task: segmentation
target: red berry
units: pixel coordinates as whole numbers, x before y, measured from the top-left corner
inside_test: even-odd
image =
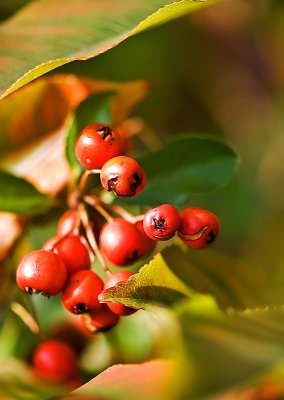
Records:
[[[89,269],[90,267],[90,258],[88,250],[84,244],[78,236],[71,234],[60,239],[60,238],[56,236],[50,239],[44,244],[43,248],[46,250],[51,250],[60,257],[60,258],[64,263],[67,269],[67,272],[69,275],[80,270]]]
[[[98,299],[98,296],[101,292],[103,288],[103,283],[99,276],[95,273],[89,270],[81,270],[71,275],[68,280],[62,294],[62,303],[65,308],[69,311],[74,314],[79,314],[97,309],[101,306]]]
[[[60,236],[64,236],[71,232],[74,226],[75,221],[76,217],[76,211],[74,210],[68,210],[63,214],[58,223],[57,230],[57,235]],[[94,210],[90,210],[89,213],[90,219],[90,223],[93,229],[96,239],[98,239],[100,231],[103,225],[101,217],[96,213],[92,211]]]
[[[67,272],[66,267],[62,260],[57,255],[50,251],[42,250],[36,250],[29,253],[23,258],[18,267],[16,275],[16,280],[19,288],[31,294],[41,293],[45,296],[50,296],[58,294],[64,287],[67,277]]]
[[[117,131],[121,139],[121,153],[119,154],[123,155],[127,153],[130,149],[130,139],[125,132],[125,130],[119,129]]]
[[[212,243],[216,238],[218,234],[220,226],[220,223],[216,215],[207,210],[199,208],[195,208],[191,207],[183,210],[180,215],[181,217],[181,224],[178,231],[178,235],[187,246],[201,249],[206,247]]]
[[[76,211],[70,209],[63,214],[59,220],[57,228],[57,232],[58,236],[63,236],[70,232],[73,229],[76,216]]]
[[[100,168],[111,158],[121,154],[121,138],[117,131],[106,125],[101,123],[92,123],[83,129],[77,139],[75,146],[75,153],[78,160],[85,168],[94,169]]]
[[[111,328],[117,324],[119,320],[119,316],[111,311],[109,307],[105,304],[102,304],[101,308],[97,310],[90,313],[91,321],[93,326],[99,330],[103,330],[103,331],[107,330]]]
[[[127,271],[120,271],[115,273],[108,277],[106,281],[104,286],[104,290],[108,289],[115,286],[117,283],[122,282],[128,280],[129,277],[133,275],[131,272]],[[107,305],[112,312],[120,316],[126,316],[132,314],[137,311],[137,310],[119,303],[115,302],[106,302]]]
[[[105,224],[100,235],[100,247],[103,253],[108,260],[115,265],[120,266],[125,266],[130,265],[141,259],[144,253],[144,241],[141,234],[135,225],[121,218],[114,218]]]
[[[109,191],[113,191],[117,196],[124,197],[132,197],[138,195],[144,189],[146,182],[146,175],[144,171],[137,161],[129,157],[123,156],[118,156],[111,159],[104,164],[101,171],[100,177],[101,183],[104,188]]]
[[[143,225],[145,232],[151,239],[156,240],[167,240],[173,237],[179,227],[181,220],[180,215],[178,211],[174,206],[168,204],[164,204],[159,206],[149,209],[144,216]]]
[[[76,375],[77,371],[77,359],[76,354],[70,346],[63,342],[56,340],[48,340],[39,345],[36,349],[33,355],[33,360],[32,360],[35,371],[39,376],[45,380],[52,382],[62,382],[67,380],[71,378]]]
[[[100,215],[95,214],[91,212],[89,212],[90,223],[94,234],[97,241],[99,240],[99,236],[102,228],[103,227],[105,222]]]
[[[137,228],[141,234],[143,239],[143,251],[142,258],[144,258],[148,257],[152,253],[155,248],[156,244],[156,241],[149,238],[150,237],[146,235],[143,225],[143,223],[142,221],[138,221],[136,225]]]

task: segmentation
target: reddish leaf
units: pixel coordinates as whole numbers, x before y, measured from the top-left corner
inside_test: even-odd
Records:
[[[1,161],[1,166],[11,172],[24,177],[37,187],[40,191],[55,196],[66,184],[69,178],[70,170],[65,160],[64,151],[65,144],[64,139],[67,129],[68,121],[75,107],[90,94],[113,90],[118,95],[114,96],[112,118],[114,125],[122,122],[135,104],[145,96],[149,89],[149,83],[145,81],[139,81],[120,83],[104,81],[97,81],[85,78],[79,78],[72,75],[55,75],[37,81],[27,86],[15,94],[4,99],[0,104],[0,119],[2,127],[1,145],[0,150],[10,151]]]
[[[90,381],[79,389],[73,392],[74,395],[82,395],[102,395],[104,399],[131,400],[129,399],[144,400],[144,399],[151,400],[169,400],[173,398],[173,380],[175,369],[175,365],[173,361],[157,359],[140,364],[116,365],[109,368]]]
[[[0,212],[0,235],[1,239],[0,246],[0,261],[6,257],[9,252],[11,248],[22,232],[24,226],[20,222],[19,218],[13,214]]]

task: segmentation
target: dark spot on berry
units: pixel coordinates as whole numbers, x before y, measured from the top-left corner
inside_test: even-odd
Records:
[[[112,178],[108,180],[108,191],[115,191],[116,186],[118,182],[118,177],[114,177],[116,178]]]
[[[153,217],[154,226],[155,224],[155,229],[160,231],[164,231],[166,230],[165,223],[165,219],[163,218],[158,219],[154,218]]]
[[[129,256],[125,258],[125,263],[130,264],[134,263],[135,261],[139,260],[140,256],[140,252],[138,250],[134,250],[132,254]]]
[[[207,234],[206,239],[206,243],[210,244],[211,243],[215,240],[216,236],[216,233],[213,231],[211,231]]]
[[[88,309],[84,303],[80,303],[78,304],[73,306],[73,310],[75,314],[80,314],[85,313]]]
[[[142,180],[141,176],[137,173],[135,173],[131,178],[129,181],[130,183],[130,194],[132,195],[136,193],[136,190],[140,185],[142,181]]]
[[[103,140],[107,139],[109,136],[112,140],[113,137],[113,133],[111,129],[107,126],[105,126],[103,127],[96,131],[101,135],[101,136]]]

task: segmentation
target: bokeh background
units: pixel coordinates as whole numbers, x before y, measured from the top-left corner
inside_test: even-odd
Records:
[[[220,217],[223,228],[215,247],[237,259],[243,259],[253,265],[252,271],[277,265],[280,269],[284,261],[283,241],[284,237],[284,135],[284,3],[280,0],[245,1],[241,0],[228,0],[131,37],[116,47],[91,60],[72,62],[51,72],[58,74],[72,73],[80,76],[113,81],[125,81],[145,79],[151,82],[152,88],[148,96],[132,111],[132,116],[142,118],[146,132],[151,132],[148,144],[154,148],[179,133],[205,133],[224,138],[240,156],[240,166],[232,181],[224,188],[206,195],[196,195],[191,198],[190,205],[199,205],[210,209]],[[86,376],[90,377],[115,363],[127,363],[143,361],[159,354],[161,333],[152,319],[142,312],[124,322],[114,331],[90,341],[81,357],[81,365]],[[0,334],[0,358],[4,360],[13,356],[29,358],[33,347],[38,340],[15,315],[5,313]],[[32,225],[25,235],[18,252],[22,254],[27,248],[40,246],[55,231],[58,215],[54,215],[54,221],[39,220]],[[54,321],[62,320],[62,315],[53,311],[58,309],[58,299],[50,299],[48,303],[36,298],[35,303],[43,329],[47,332],[54,328]],[[0,13],[3,19],[12,13],[7,0],[0,3]],[[147,150],[143,146],[137,148],[139,153]],[[19,7],[27,1],[18,1]],[[75,334],[75,344],[78,339]]]
[[[182,132],[204,132],[224,137],[240,155],[242,163],[239,172],[229,186],[215,193],[192,199],[192,203],[201,203],[217,212],[223,222],[223,232],[219,244],[238,254],[261,233],[268,232],[268,225],[282,213],[284,189],[281,183],[284,171],[282,161],[284,149],[283,142],[283,91],[284,73],[283,62],[284,8],[279,1],[248,2],[236,0],[224,2],[132,37],[106,53],[88,61],[71,63],[55,71],[61,73],[70,72],[91,77],[118,81],[146,79],[154,84],[150,95],[136,107],[134,114],[142,117],[161,141]]]

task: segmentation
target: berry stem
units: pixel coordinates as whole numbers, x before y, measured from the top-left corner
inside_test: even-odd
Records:
[[[93,334],[97,331],[97,328],[92,324],[92,320],[91,316],[87,313],[83,313],[82,316],[82,318],[84,322],[85,326],[90,333]]]
[[[76,211],[76,215],[73,226],[72,231],[73,234],[77,236],[79,236],[80,231],[81,219],[81,213],[84,207],[82,203],[79,203],[78,207]]]
[[[101,170],[99,169],[94,169],[90,170],[86,170],[82,175],[79,182],[79,189],[80,193],[84,193],[85,190],[89,179],[90,175],[99,174],[100,174]]]
[[[105,207],[110,210],[119,215],[129,222],[134,224],[138,222],[139,221],[143,220],[144,216],[145,215],[141,215],[135,216],[130,213],[123,208],[117,205],[108,204],[104,204]]]
[[[81,213],[82,222],[85,229],[87,238],[91,248],[94,253],[98,258],[103,269],[108,275],[112,275],[111,271],[108,268],[105,260],[100,250],[91,226],[89,222],[88,215],[86,209],[84,208]]]
[[[95,260],[95,256],[94,252],[91,247],[88,241],[85,237],[86,236],[80,235],[79,234],[80,239],[86,247],[88,251],[90,258],[92,264]]]
[[[49,251],[54,251],[55,246],[61,242],[63,240],[69,235],[69,233],[68,231],[65,235],[61,236],[59,236],[57,240],[54,241],[50,247]]]
[[[84,197],[84,201],[88,204],[95,208],[107,221],[113,218],[107,213],[108,212],[104,209],[107,209],[119,215],[124,219],[133,224],[135,224],[139,221],[143,220],[144,216],[144,214],[136,216],[135,216],[120,206],[111,204],[108,204],[102,201],[102,200],[95,196],[85,195]]]
[[[99,199],[94,196],[85,195],[83,198],[84,201],[88,204],[94,208],[108,221],[112,219],[112,216],[102,207],[102,203]],[[105,204],[104,205],[105,207]]]

